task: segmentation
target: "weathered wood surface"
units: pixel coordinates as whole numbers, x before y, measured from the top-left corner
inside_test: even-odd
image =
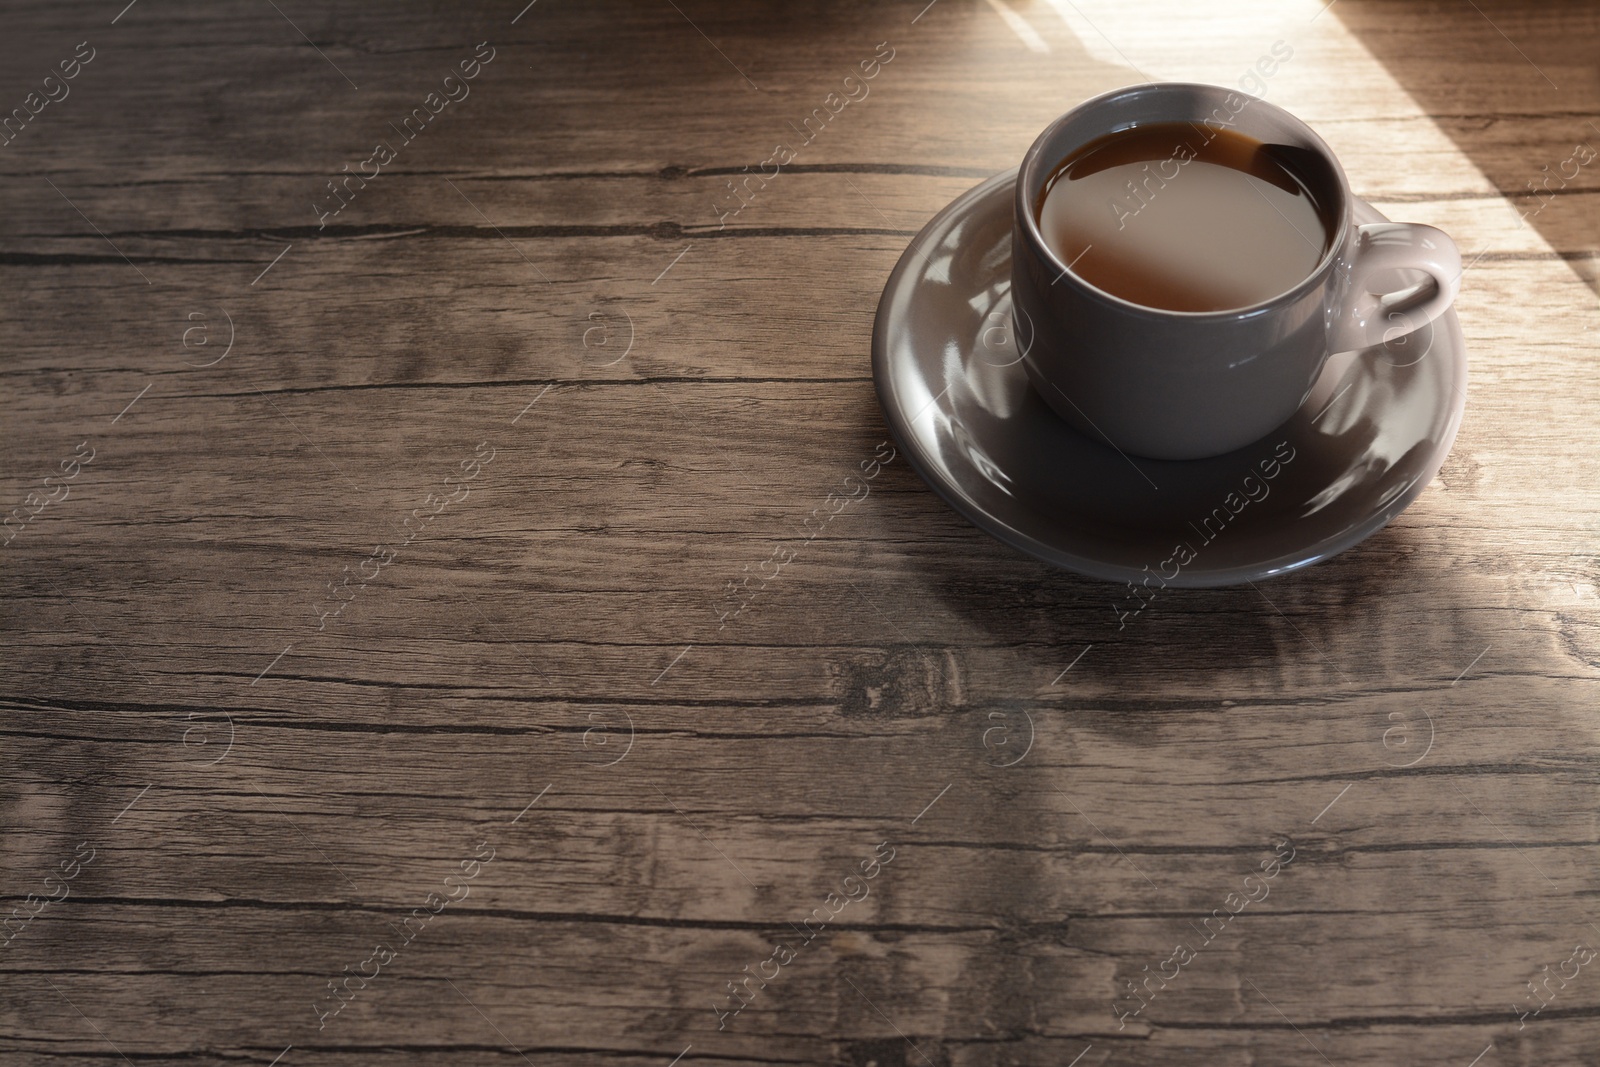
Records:
[[[1600,968],[1573,949],[1600,948],[1600,528],[1599,165],[1584,166],[1542,205],[1524,187],[1600,136],[1593,5],[1338,4],[1006,3],[883,6],[576,5],[440,7],[31,4],[6,12],[0,104],[13,108],[86,38],[96,56],[1,153],[0,476],[9,510],[90,449],[66,489],[0,548],[0,904],[62,894],[0,947],[0,1058],[9,1064],[195,1063],[902,1064],[1594,1063],[1600,1046]],[[1468,420],[1439,480],[1391,527],[1340,558],[1258,588],[1168,593],[1119,631],[1110,588],[1021,559],[954,516],[896,458],[813,539],[802,522],[886,437],[867,366],[871,319],[884,276],[927,216],[982,177],[1013,164],[1040,127],[1078,98],[1147,76],[1234,83],[1276,39],[1295,49],[1265,95],[1307,117],[1339,151],[1356,189],[1393,216],[1445,226],[1472,259],[1458,307],[1473,359]],[[496,55],[456,101],[321,230],[311,201],[486,39]],[[714,208],[883,41],[895,50],[869,87],[725,226]],[[432,893],[447,903],[335,1016],[328,983],[358,971]],[[780,549],[797,555],[736,617],[725,588]],[[1261,898],[1201,944],[1285,838],[1295,851]],[[1135,1018],[1128,984],[1160,971],[1180,941],[1199,950]],[[865,891],[807,944],[797,927],[833,894]],[[729,981],[779,971],[732,1017]],[[349,574],[353,600],[335,617],[329,586]],[[848,885],[882,841],[893,860]],[[404,523],[439,508],[420,537]]]

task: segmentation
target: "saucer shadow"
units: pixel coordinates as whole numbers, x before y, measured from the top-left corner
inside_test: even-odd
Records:
[[[1005,647],[1026,662],[1019,666],[1040,686],[1039,706],[1055,706],[1055,696],[1046,694],[1052,678],[1086,646],[1096,646],[1093,666],[1098,688],[1126,686],[1129,693],[1160,701],[1150,683],[1162,674],[1183,674],[1185,689],[1206,688],[1209,682],[1235,689],[1240,670],[1278,672],[1285,660],[1313,662],[1370,630],[1373,619],[1386,617],[1391,602],[1428,583],[1432,597],[1452,599],[1453,582],[1428,582],[1422,543],[1412,528],[1390,525],[1333,559],[1256,584],[1197,589],[1167,588],[1136,596],[1129,585],[1087,577],[1040,562],[1002,543],[955,515],[967,535],[939,553],[907,553],[908,579],[933,595],[943,608],[991,645]],[[881,506],[902,511],[895,526],[916,524],[930,509],[948,513],[945,503],[928,489],[924,499],[905,492],[886,493]],[[1330,664],[1333,673],[1355,674],[1349,664]],[[914,474],[906,470],[901,479],[921,485]]]

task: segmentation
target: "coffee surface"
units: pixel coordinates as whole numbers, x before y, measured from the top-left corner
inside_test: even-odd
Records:
[[[1075,274],[1101,290],[1137,304],[1166,310],[1205,312],[1249,307],[1285,292],[1310,275],[1327,250],[1332,229],[1323,195],[1321,204],[1290,162],[1302,150],[1264,143],[1234,131],[1187,123],[1158,123],[1122,130],[1088,143],[1059,163],[1035,209],[1045,242]]]

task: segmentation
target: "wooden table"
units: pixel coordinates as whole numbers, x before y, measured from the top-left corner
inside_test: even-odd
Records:
[[[1593,4],[1161,2],[998,0],[754,8],[708,1],[377,6],[253,0],[199,5],[35,2],[5,14],[0,106],[25,109],[0,150],[4,488],[3,619],[3,837],[0,1059],[9,1064],[933,1064],[1592,1064],[1600,1062],[1600,562],[1599,165],[1561,165],[1600,137]],[[1343,557],[1256,588],[1170,593],[1119,631],[1110,587],[1023,559],[956,517],[893,453],[869,376],[869,328],[885,276],[918,227],[960,191],[1014,162],[1045,122],[1089,94],[1150,77],[1236,83],[1277,40],[1294,50],[1265,93],[1313,123],[1340,152],[1356,189],[1389,214],[1448,228],[1471,259],[1458,306],[1474,363],[1467,421],[1442,475],[1396,523]],[[871,492],[832,512],[850,474]]]

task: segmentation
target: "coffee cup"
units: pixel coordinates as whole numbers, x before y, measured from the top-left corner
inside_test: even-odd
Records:
[[[1027,152],[1015,183],[1012,253],[1013,334],[1029,379],[1049,408],[1080,430],[1130,455],[1173,461],[1222,455],[1265,436],[1304,404],[1329,355],[1391,342],[1439,317],[1455,298],[1461,272],[1460,253],[1449,236],[1430,226],[1405,223],[1354,224],[1349,183],[1332,151],[1308,126],[1276,105],[1220,87],[1191,83],[1152,83],[1112,91],[1084,102],[1046,127]],[[1150,147],[1168,126],[1180,145],[1169,159],[1152,160]],[[1381,290],[1403,274],[1420,271],[1426,279],[1395,291]]]

